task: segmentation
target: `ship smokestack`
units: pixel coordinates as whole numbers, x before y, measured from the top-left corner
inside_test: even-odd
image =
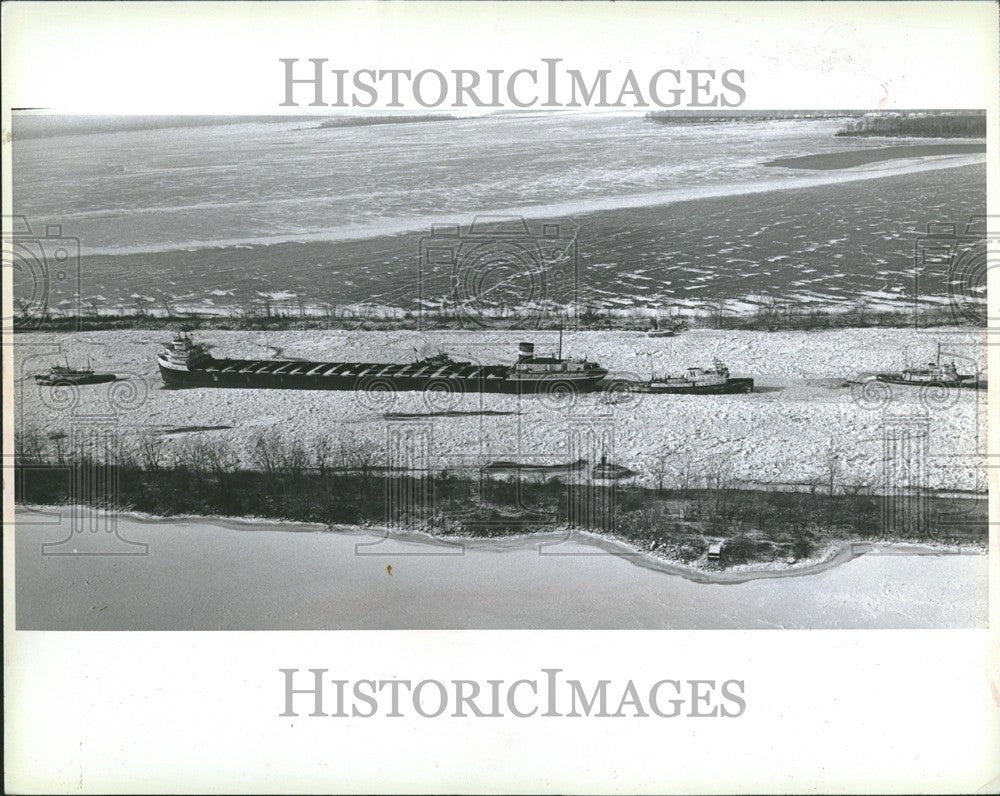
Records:
[[[533,357],[534,355],[535,347],[533,343],[529,342],[519,342],[518,351],[520,357]]]

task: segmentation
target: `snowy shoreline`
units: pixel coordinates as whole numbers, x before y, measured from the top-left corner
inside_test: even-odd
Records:
[[[720,585],[736,585],[756,580],[801,577],[820,573],[865,555],[913,556],[988,555],[988,546],[974,543],[963,545],[949,545],[933,541],[857,539],[829,541],[818,554],[791,564],[772,561],[756,561],[722,570],[709,569],[665,557],[639,547],[617,536],[577,530],[550,530],[500,537],[451,536],[445,537],[418,530],[401,531],[382,526],[334,525],[249,516],[243,517],[184,515],[163,516],[131,511],[111,511],[75,505],[49,505],[17,504],[14,513],[44,513],[57,510],[88,511],[98,516],[113,515],[141,522],[165,525],[186,525],[195,523],[239,531],[260,531],[280,533],[334,533],[347,536],[372,537],[415,545],[451,548],[461,551],[468,545],[484,552],[502,552],[537,547],[540,555],[561,555],[558,551],[546,554],[544,550],[571,541],[599,549],[642,568],[680,577],[694,583]]]

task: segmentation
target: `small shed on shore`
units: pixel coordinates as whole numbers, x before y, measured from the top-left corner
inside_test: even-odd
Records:
[[[716,542],[710,544],[708,548],[707,559],[709,561],[719,561],[724,546],[724,542]]]

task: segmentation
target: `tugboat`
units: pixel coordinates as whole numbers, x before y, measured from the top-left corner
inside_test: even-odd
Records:
[[[207,346],[194,342],[188,334],[180,333],[157,358],[161,376],[168,387],[222,387],[333,390],[437,391],[459,393],[465,392],[562,394],[593,391],[608,373],[607,369],[586,359],[562,359],[562,332],[556,356],[536,356],[534,343],[520,342],[517,361],[511,365],[481,365],[453,359],[446,354],[440,353],[407,364],[367,362],[320,362],[277,360],[220,359],[209,354]]]
[[[112,373],[97,373],[92,369],[74,369],[68,366],[68,360],[65,366],[57,365],[51,366],[48,373],[35,374],[34,379],[39,385],[50,386],[79,385],[98,384],[114,381],[118,378]]]
[[[650,381],[640,384],[639,391],[648,393],[665,394],[728,394],[753,392],[754,382],[753,378],[731,378],[729,368],[716,358],[712,369],[688,368],[683,375],[674,376],[651,374]]]
[[[954,362],[941,364],[941,347],[938,343],[936,361],[928,364],[926,368],[907,368],[899,372],[876,373],[872,379],[883,383],[912,386],[935,386],[951,388],[979,389],[985,387],[986,383],[980,380],[978,375],[959,374]]]

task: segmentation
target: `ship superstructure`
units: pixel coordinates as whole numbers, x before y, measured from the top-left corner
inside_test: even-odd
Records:
[[[39,373],[34,375],[34,379],[38,384],[47,386],[80,385],[97,384],[115,381],[117,377],[114,373],[97,373],[92,368],[78,369],[70,367],[67,361],[66,365],[52,365],[48,373]]]
[[[913,386],[926,386],[930,385],[955,388],[979,388],[985,386],[984,382],[976,375],[960,374],[954,362],[946,363],[941,363],[941,349],[939,344],[937,348],[937,354],[936,361],[922,368],[906,368],[899,372],[879,373],[874,376],[875,380],[886,383]]]
[[[753,392],[754,382],[752,378],[732,378],[727,366],[716,358],[711,369],[695,367],[689,368],[681,375],[651,374],[649,381],[642,384],[641,391],[653,393],[696,394],[715,394],[748,393]]]

